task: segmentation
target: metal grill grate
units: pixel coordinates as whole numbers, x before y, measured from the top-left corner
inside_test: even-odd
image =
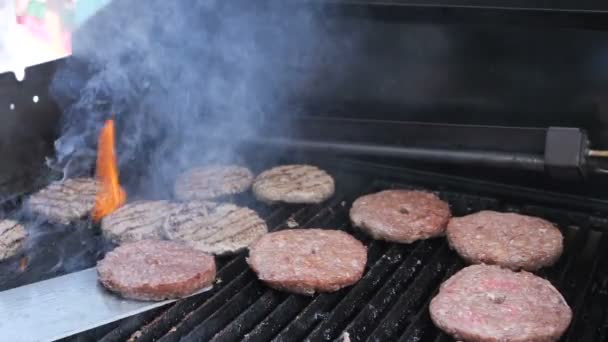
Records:
[[[363,278],[354,286],[332,293],[306,297],[279,292],[264,286],[248,268],[243,255],[218,260],[218,283],[212,291],[180,301],[174,304],[72,337],[66,340],[84,340],[119,341],[131,339],[139,341],[256,341],[339,340],[347,336],[352,341],[447,341],[452,340],[434,327],[428,315],[428,304],[441,282],[463,266],[459,257],[449,249],[445,239],[434,239],[407,245],[391,244],[373,240],[351,228],[348,218],[348,210],[356,195],[388,188],[412,188],[411,184],[398,183],[380,180],[368,180],[367,186],[364,178],[357,183],[362,191],[348,195],[349,191],[339,189],[333,199],[324,205],[302,206],[282,206],[273,209],[257,207],[266,217],[271,230],[285,229],[289,218],[295,219],[302,227],[321,227],[345,229],[366,244],[369,252],[367,268]],[[564,254],[555,266],[541,271],[540,275],[549,279],[558,287],[575,312],[574,319],[564,341],[601,341],[608,337],[608,235],[603,232],[608,225],[608,221],[599,215],[518,203],[514,201],[468,194],[441,189],[438,194],[451,205],[454,215],[459,216],[485,209],[518,212],[545,217],[559,225],[565,236]]]

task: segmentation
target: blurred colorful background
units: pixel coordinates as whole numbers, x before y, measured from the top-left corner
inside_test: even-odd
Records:
[[[29,66],[65,57],[71,54],[72,48],[71,34],[89,18],[112,0],[0,0],[0,73],[7,71],[12,71]]]
[[[15,9],[18,24],[25,26],[32,35],[42,43],[62,54],[66,55],[71,53],[71,33],[88,18],[92,15],[99,9],[108,3],[111,0],[15,0]]]

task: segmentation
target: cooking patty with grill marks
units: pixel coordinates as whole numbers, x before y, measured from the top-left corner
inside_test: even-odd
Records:
[[[28,234],[24,226],[19,222],[9,219],[0,220],[0,262],[17,254],[22,247]]]
[[[214,254],[223,254],[234,253],[245,248],[268,232],[266,223],[251,209],[226,203],[202,202],[186,202],[168,216],[163,227],[164,236],[170,240],[179,241],[198,250]]]
[[[250,188],[253,180],[253,175],[250,170],[244,167],[230,165],[228,166],[210,166],[193,168],[180,175],[177,179],[174,186],[174,192],[176,197],[181,200],[207,200],[229,195],[245,192]]]
[[[326,172],[314,166],[308,165],[284,165],[267,170],[258,175],[254,181],[253,186],[253,192],[258,200],[268,203],[282,202],[289,203],[321,203],[333,195],[335,190],[335,186],[334,179]]]
[[[57,223],[67,224],[88,215],[95,205],[95,199],[98,188],[98,182],[92,178],[74,178],[61,181],[53,182],[46,187],[31,196],[27,203],[28,209],[34,213],[44,216],[50,220]]]
[[[104,236],[115,243],[119,244],[147,239],[162,239],[161,229],[162,229],[165,219],[170,215],[172,211],[178,208],[180,204],[162,200],[156,201],[138,201],[129,203],[103,218],[101,225],[101,229]]]

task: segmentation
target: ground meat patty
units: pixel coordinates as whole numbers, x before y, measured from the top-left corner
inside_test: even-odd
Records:
[[[377,193],[363,196],[355,201],[350,211],[350,217],[353,225],[360,228],[375,238],[394,242],[409,243],[420,240],[444,235],[445,228],[451,215],[449,205],[430,192],[399,190],[386,190]]]
[[[118,244],[137,241],[147,239],[162,239],[161,231],[165,220],[179,204],[161,200],[159,201],[138,201],[127,204],[102,219],[101,229],[104,236],[108,239]]]
[[[533,270],[554,264],[561,255],[563,247],[563,237],[560,231],[551,223],[540,218],[511,213],[502,213],[491,211],[483,211],[474,214],[452,219],[448,225],[447,232],[447,237],[450,244],[464,259],[471,263],[478,263],[495,264],[516,270],[520,269]]]
[[[164,236],[169,239],[182,242],[189,246],[208,253],[217,254],[234,253],[243,249],[267,233],[266,223],[251,209],[226,203],[221,204],[210,202],[186,202],[168,216],[163,227]]]
[[[280,202],[293,203],[321,203],[333,195],[335,190],[334,179],[324,171],[314,166],[308,165],[286,165],[273,168],[263,172],[256,177],[253,186],[253,191],[256,197],[261,201],[268,203]]]
[[[250,188],[253,181],[253,174],[247,168],[236,166],[209,166],[195,168],[188,171],[179,176],[175,183],[174,190],[175,195],[178,199],[185,200],[206,200],[228,195],[240,193],[246,191]]]
[[[533,341],[556,341],[565,332],[572,318],[572,311],[558,290],[548,281],[524,271],[518,273],[498,266],[482,265],[474,265],[461,270],[441,285],[439,294],[430,302],[430,314],[433,321],[437,326],[458,340],[491,342],[496,341],[522,342]]]
[[[317,292],[332,292],[355,283],[362,277],[367,260],[367,250],[363,244],[347,233],[336,230],[312,229],[294,229],[276,232],[268,234],[250,246],[248,263],[257,274],[259,279],[276,289],[302,294],[311,295]]]
[[[215,279],[216,273],[216,265],[213,257],[178,243],[169,241],[146,240],[125,244],[108,253],[97,265],[97,269],[100,281],[106,288],[127,298],[143,300],[161,300],[185,297],[211,285]]]
[[[27,232],[23,225],[16,221],[8,219],[0,220],[0,261],[4,260],[17,254],[23,245],[27,236]]]
[[[98,188],[98,182],[91,178],[76,178],[54,182],[31,196],[28,202],[28,207],[32,212],[42,215],[55,222],[66,224],[88,215],[95,205],[95,199]]]

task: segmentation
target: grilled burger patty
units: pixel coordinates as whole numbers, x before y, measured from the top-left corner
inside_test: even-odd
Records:
[[[250,170],[244,167],[236,166],[209,166],[207,167],[200,167],[189,170],[178,177],[174,186],[174,192],[176,197],[181,200],[206,200],[228,195],[244,192],[250,188],[253,181],[253,175]]]
[[[321,203],[333,195],[335,190],[334,179],[324,171],[314,166],[308,165],[286,165],[273,168],[263,172],[257,176],[253,184],[253,192],[258,200],[268,203],[280,202],[293,203]]]
[[[360,228],[376,239],[405,243],[409,243],[420,240],[444,235],[445,228],[451,215],[449,205],[430,192],[399,190],[386,190],[377,193],[363,196],[355,201],[350,211],[350,217],[353,225]]]
[[[147,239],[162,239],[161,231],[165,220],[178,206],[178,204],[162,200],[157,201],[138,201],[129,203],[103,218],[101,225],[101,229],[104,236],[108,239],[118,244],[137,241]]]
[[[243,249],[267,233],[266,223],[252,209],[225,203],[220,204],[211,202],[187,202],[180,205],[178,209],[172,212],[164,223],[163,229],[164,237],[172,240],[181,242],[191,247],[204,252],[214,254],[221,254],[234,253]]]
[[[555,287],[548,281],[525,271],[517,272],[490,265],[475,265],[464,268],[441,285],[439,293],[430,303],[430,314],[435,325],[458,340],[492,342],[502,342],[557,341],[569,326],[572,316],[572,311],[565,300]]]
[[[53,182],[49,185],[33,195],[29,198],[28,205],[28,209],[37,214],[42,215],[55,222],[66,224],[88,215],[95,205],[95,199],[98,188],[98,182],[91,178],[74,178],[61,181]]]
[[[266,235],[251,245],[249,249],[249,257],[247,261],[250,266],[257,274],[258,278],[274,288],[291,292],[308,295],[312,295],[316,292],[332,292],[355,283],[362,277],[367,260],[367,250],[363,244],[347,233],[336,230],[312,229],[294,229],[271,233]]]
[[[23,225],[16,221],[8,219],[0,220],[0,261],[4,260],[17,254],[22,247],[28,234],[26,230]]]
[[[559,258],[563,249],[563,237],[560,231],[552,223],[540,218],[511,213],[502,213],[491,211],[484,211],[454,219],[449,222],[446,233],[450,245],[466,260],[471,263],[478,263],[495,264],[512,269],[536,270],[540,268],[554,264]]]
[[[211,285],[215,279],[216,273],[216,267],[214,258],[204,253],[175,242],[152,240],[144,240],[136,242],[125,244],[108,253],[97,265],[99,280],[106,288],[127,298],[142,300],[161,300],[185,297]]]

